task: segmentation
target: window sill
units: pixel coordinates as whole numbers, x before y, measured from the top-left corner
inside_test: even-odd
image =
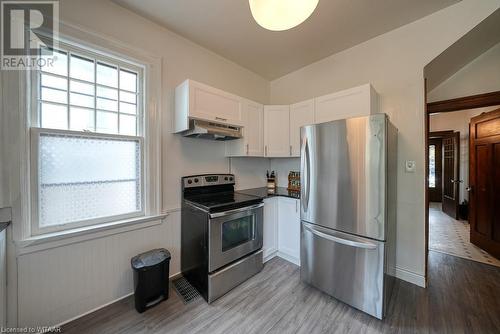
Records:
[[[18,255],[31,253],[47,249],[59,247],[70,244],[103,237],[149,227],[161,224],[168,214],[159,214],[107,223],[61,231],[35,236],[21,240],[15,241]]]

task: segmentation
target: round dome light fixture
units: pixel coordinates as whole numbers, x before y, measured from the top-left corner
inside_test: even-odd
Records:
[[[281,31],[290,29],[304,22],[314,11],[318,4],[319,0],[249,0],[251,12],[256,22],[261,26],[266,29],[274,31]]]

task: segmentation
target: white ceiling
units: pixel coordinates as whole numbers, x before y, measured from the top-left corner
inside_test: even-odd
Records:
[[[274,79],[326,57],[418,19],[459,1],[457,0],[320,0],[315,12],[302,24],[288,31],[274,32],[263,29],[253,20],[247,0],[112,0],[115,2],[156,22],[181,35],[243,66],[268,79]]]

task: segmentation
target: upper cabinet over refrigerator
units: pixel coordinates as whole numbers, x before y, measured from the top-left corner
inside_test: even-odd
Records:
[[[370,84],[366,84],[361,86],[356,87],[329,94],[315,98],[315,115],[314,124],[322,123],[337,120],[370,115],[375,114],[379,112],[378,95]]]
[[[300,129],[302,126],[314,124],[314,99],[307,100],[297,103],[290,105],[290,156],[295,157],[300,157]]]

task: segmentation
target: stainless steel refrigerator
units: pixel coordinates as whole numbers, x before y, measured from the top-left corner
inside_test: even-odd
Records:
[[[384,317],[395,271],[396,199],[396,167],[397,131],[385,114],[347,119],[301,127],[301,276],[302,280],[343,302],[380,319]]]

